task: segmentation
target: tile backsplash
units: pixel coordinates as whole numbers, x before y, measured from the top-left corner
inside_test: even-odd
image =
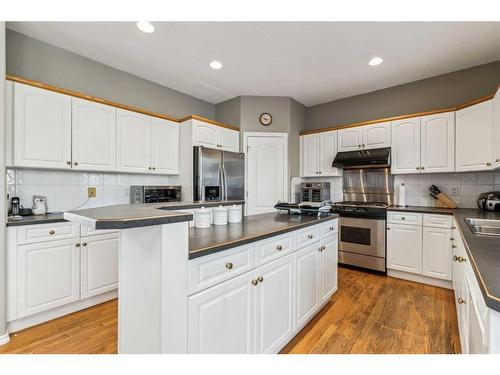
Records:
[[[18,196],[21,200],[21,204],[27,208],[32,208],[32,195],[42,195],[47,197],[50,212],[71,210],[77,207],[86,208],[118,204],[125,204],[129,202],[130,190],[130,185],[163,185],[168,184],[168,176],[142,175],[114,173],[98,173],[70,171],[57,171],[22,169],[7,169],[7,191],[9,197]],[[87,198],[87,187],[96,187],[97,194],[95,198]]]
[[[406,185],[406,204],[420,206],[435,206],[435,201],[429,194],[428,188],[432,184],[437,186],[441,191],[445,193],[456,202],[459,207],[464,208],[477,208],[476,202],[477,197],[480,193],[494,190],[500,190],[500,171],[491,171],[486,172],[471,172],[449,173],[398,175],[394,175],[395,202],[398,202],[398,188],[403,181]]]

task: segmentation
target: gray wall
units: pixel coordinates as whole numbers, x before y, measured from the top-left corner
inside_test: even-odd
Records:
[[[215,105],[215,120],[238,127],[240,127],[241,117],[241,96],[219,103]]]
[[[6,333],[6,248],[6,238],[5,234],[6,228],[6,184],[5,161],[5,111],[5,26],[5,22],[0,22],[0,109],[0,143],[2,151],[0,153],[0,212],[0,341]]]
[[[241,96],[241,116],[240,125],[241,131],[248,132],[283,132],[288,133],[290,125],[290,98],[286,97],[262,96]],[[259,115],[265,112],[271,113],[273,119],[270,126],[262,126],[259,121]]]
[[[215,115],[215,106],[212,104],[113,68],[95,61],[13,31],[7,29],[7,74],[13,75],[92,95],[101,98],[180,118],[191,114],[195,114],[213,119]]]
[[[334,126],[381,118],[413,113],[454,106],[473,99],[493,93],[500,81],[500,60],[496,62],[479,66],[397,86],[309,107],[307,111],[307,126],[302,130],[309,130]]]

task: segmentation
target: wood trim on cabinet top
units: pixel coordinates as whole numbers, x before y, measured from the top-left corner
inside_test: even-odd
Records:
[[[395,121],[410,118],[436,114],[456,111],[491,99],[496,95],[494,93],[467,102],[456,106],[434,110],[414,113],[391,117],[377,119],[348,124],[346,124],[311,130],[303,131],[298,134],[305,135],[319,133],[336,130],[338,130],[355,127],[373,124],[391,121]]]
[[[227,124],[223,123],[196,115],[191,115],[183,118],[178,121],[183,122],[190,120],[197,120],[212,124],[221,127],[237,131],[241,131],[240,130],[239,128],[232,125]]]

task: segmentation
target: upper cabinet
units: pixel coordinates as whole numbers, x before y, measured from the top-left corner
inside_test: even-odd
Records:
[[[73,168],[85,170],[112,171],[116,169],[116,108],[106,105],[77,98],[72,98],[72,144],[71,148]]]
[[[162,174],[179,174],[179,141],[180,125],[172,121],[156,118],[152,118],[152,152],[151,161],[153,173]]]
[[[392,145],[391,156],[391,173],[394,174],[420,173],[420,117],[391,122],[391,128]]]
[[[337,153],[337,131],[329,131],[315,134],[300,136],[300,177],[336,176],[340,176],[342,172],[337,168],[332,168],[332,163]]]
[[[338,152],[352,151],[364,149],[370,149],[390,147],[391,145],[391,133],[390,122],[384,122],[375,124],[338,130]]]
[[[192,120],[193,132],[193,144],[196,146],[204,146],[225,151],[240,152],[240,148],[239,146],[240,140],[239,131],[208,123],[194,119]]]
[[[471,171],[488,170],[492,169],[494,160],[493,155],[493,138],[494,134],[493,127],[493,100],[489,100],[484,102],[464,108],[460,110],[456,111],[456,172]]]
[[[15,134],[13,138],[14,144],[13,165],[23,167],[71,168],[71,97],[57,93],[22,84],[14,84],[14,107],[13,126]]]

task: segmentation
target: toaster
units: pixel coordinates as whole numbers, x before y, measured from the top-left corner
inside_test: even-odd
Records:
[[[486,192],[482,193],[478,196],[477,203],[478,207],[482,210],[487,211],[500,211],[500,191],[494,191],[490,192]]]

